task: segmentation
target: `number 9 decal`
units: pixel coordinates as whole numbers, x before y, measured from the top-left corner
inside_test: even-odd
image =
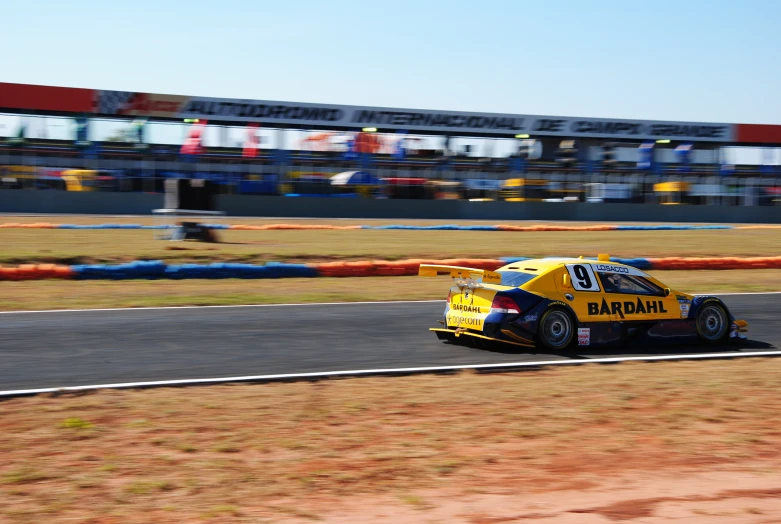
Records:
[[[568,264],[566,267],[568,271],[575,290],[582,291],[597,292],[600,290],[593,270],[589,264]]]

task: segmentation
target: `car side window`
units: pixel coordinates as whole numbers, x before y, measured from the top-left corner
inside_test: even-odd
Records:
[[[600,280],[606,293],[634,294],[639,295],[660,296],[664,296],[664,291],[653,283],[642,277],[626,275],[614,273],[599,273]]]

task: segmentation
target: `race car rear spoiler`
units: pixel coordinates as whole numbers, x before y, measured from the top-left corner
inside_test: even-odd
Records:
[[[494,271],[479,269],[454,266],[437,265],[421,264],[419,270],[419,276],[429,276],[448,275],[454,278],[474,278],[481,277],[483,283],[487,283],[500,284],[502,279],[501,274]]]

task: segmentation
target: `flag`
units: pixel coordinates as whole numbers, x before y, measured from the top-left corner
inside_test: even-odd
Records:
[[[20,144],[24,143],[26,136],[27,122],[23,119],[22,119],[16,133],[13,137],[9,138],[8,141],[11,144]]]
[[[137,118],[132,121],[131,134],[132,140],[136,146],[140,148],[145,147],[145,131],[147,122],[147,118]]]
[[[245,141],[243,147],[243,152],[242,156],[246,158],[254,158],[256,157],[260,142],[257,134],[258,128],[258,123],[250,123],[247,125]]]
[[[188,137],[185,141],[180,150],[180,154],[191,155],[198,155],[203,152],[202,141],[204,131],[208,121],[197,121],[190,129]]]
[[[638,147],[638,156],[637,169],[648,170],[654,167],[654,148],[655,144],[652,142],[645,142]]]
[[[406,138],[406,131],[397,131],[399,137],[395,144],[392,156],[395,160],[403,161],[406,156],[406,149],[404,146],[404,142]]]
[[[690,143],[684,143],[686,144],[681,144],[676,147],[675,152],[678,162],[678,169],[677,169],[679,173],[687,173],[691,170],[690,166],[692,159],[692,155],[694,146]]]
[[[353,160],[357,157],[356,144],[356,140],[354,135],[349,135],[346,144],[346,150],[343,156],[344,160]]]
[[[85,147],[89,145],[88,135],[89,133],[89,119],[85,117],[80,117],[75,119],[75,143],[77,147]]]

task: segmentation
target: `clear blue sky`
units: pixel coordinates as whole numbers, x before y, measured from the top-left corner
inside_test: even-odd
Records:
[[[0,81],[210,96],[511,113],[781,124],[781,0],[580,1],[526,1],[398,0],[388,1],[138,0],[120,3],[103,0],[3,0],[0,9]]]

